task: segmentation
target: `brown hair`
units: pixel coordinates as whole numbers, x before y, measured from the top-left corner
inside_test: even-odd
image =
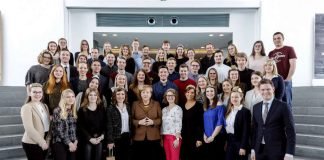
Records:
[[[43,64],[44,62],[44,55],[46,54],[50,55],[50,60],[51,58],[49,65],[52,65],[53,63],[53,58],[51,52],[50,54],[48,50],[46,50],[42,51],[38,56],[37,59],[39,64]]]
[[[217,106],[218,98],[217,94],[217,90],[214,86],[210,85],[209,84],[206,88],[205,94],[204,97],[205,98],[203,106],[204,111],[205,110],[207,110],[210,103],[210,100],[207,98],[206,93],[208,88],[212,88],[213,89],[215,94],[213,100],[213,104],[209,107],[211,108],[215,108]]]
[[[89,99],[88,98],[91,92],[95,92],[97,97],[97,102],[96,100],[97,107],[102,107],[102,105],[100,105],[102,101],[100,97],[100,94],[98,90],[97,89],[93,89],[89,88],[85,91],[85,95],[82,101],[81,106],[84,110],[88,107],[89,103]]]
[[[125,98],[124,103],[127,104],[128,102],[128,97],[127,92],[125,88],[117,87],[114,91],[112,97],[111,103],[114,105],[117,105],[117,99],[116,98],[117,92],[119,92],[123,91],[125,95]]]
[[[173,103],[178,104],[178,98],[179,100],[178,96],[178,92],[174,89],[173,88],[169,88],[168,91],[167,89],[163,96],[163,101],[162,102],[168,105],[169,105],[169,104],[167,100],[167,93],[170,92],[174,94],[175,96],[175,102]]]
[[[195,94],[194,95],[194,101],[196,98],[196,87],[193,85],[188,85],[185,89],[186,93],[187,92],[193,89]]]
[[[253,44],[253,46],[251,56],[253,56],[254,59],[255,57],[255,53],[256,55],[254,48],[257,43],[260,43],[262,48],[261,51],[261,53],[259,53],[263,56],[266,56],[265,50],[264,46],[263,41],[259,40],[257,41]]]
[[[83,49],[82,45],[85,41],[87,45],[88,46],[87,51],[88,55],[90,53],[89,49],[89,47],[90,49],[89,44],[87,40],[81,40],[80,45],[80,53],[84,51],[81,49]]]
[[[226,47],[229,48],[227,47],[233,46],[234,48],[234,58],[238,53],[238,51],[236,45],[232,44],[230,44]],[[228,53],[226,58],[226,62],[229,63],[230,63],[232,59],[230,54]]]
[[[143,72],[145,76],[144,83],[144,84],[149,85],[151,85],[151,83],[150,79],[148,75],[143,69],[138,69],[140,70],[137,70],[134,76],[134,78],[133,82],[129,87],[129,89],[132,89],[137,87],[138,85],[138,81],[137,77],[139,73],[139,72]]]
[[[38,87],[43,88],[43,86],[39,83],[33,83],[29,85],[29,90],[27,91],[30,92],[31,92],[31,89],[34,88]],[[26,100],[24,104],[26,104],[30,102],[31,101],[31,97],[29,93],[27,95],[27,96]],[[43,98],[44,94],[42,93],[42,97],[41,101],[42,101],[44,97]],[[43,92],[43,90],[41,91]]]

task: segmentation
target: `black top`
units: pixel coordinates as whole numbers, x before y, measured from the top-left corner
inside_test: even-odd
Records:
[[[230,55],[231,59],[229,62],[226,57],[224,60],[223,63],[224,64],[230,67],[234,65],[237,67],[237,64],[235,60],[235,56],[231,56]]]
[[[160,66],[165,65],[166,65],[166,62],[164,61],[157,61],[153,63],[152,70],[153,72],[158,73],[158,70]]]
[[[235,117],[234,128],[234,135],[235,141],[239,142],[240,146],[239,147],[249,152],[250,148],[248,147],[250,147],[249,143],[251,130],[251,113],[247,108],[243,107],[242,108],[242,109],[238,111]]]
[[[194,106],[188,110],[184,107],[183,108],[183,113],[182,128],[181,135],[182,133],[183,142],[187,144],[190,144],[195,145],[195,144],[197,140],[202,141],[203,141],[203,132],[204,134],[203,127],[203,113],[204,113],[202,104],[198,102],[196,102]]]
[[[130,73],[133,74],[135,73],[135,62],[134,58],[131,57],[126,60],[126,65],[125,70]]]
[[[252,72],[254,72],[254,70],[247,68],[246,67],[243,71],[239,71],[240,81],[241,82],[245,83],[246,85],[246,91],[248,91],[252,89],[251,78]]]
[[[179,68],[181,64],[183,64],[189,60],[187,59],[189,58],[185,57],[181,59],[176,59],[176,66],[175,70],[178,72],[179,72]],[[190,71],[190,68],[189,69]]]
[[[118,68],[116,65],[111,66],[107,65],[103,67],[102,68],[100,72],[100,74],[104,76],[109,79],[112,73],[117,72]]]
[[[106,119],[105,109],[103,107],[99,107],[99,105],[96,110],[92,111],[87,108],[80,108],[78,112],[78,129],[82,139],[88,141],[91,139],[89,138],[96,138],[102,136],[100,135],[105,133]]]
[[[208,57],[207,55],[205,56],[200,60],[200,65],[201,63],[200,68],[201,66],[199,73],[204,74],[206,73],[207,69],[211,66],[215,64],[214,56],[210,57]]]

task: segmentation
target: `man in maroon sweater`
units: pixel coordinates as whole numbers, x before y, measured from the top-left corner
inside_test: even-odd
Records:
[[[196,86],[196,82],[193,80],[188,78],[189,69],[188,65],[184,64],[181,64],[179,69],[180,77],[179,79],[175,80],[174,81],[174,82],[178,88],[179,100],[179,106],[184,107],[185,102],[186,104],[186,99],[185,95],[186,91],[186,87],[189,85],[193,85]]]

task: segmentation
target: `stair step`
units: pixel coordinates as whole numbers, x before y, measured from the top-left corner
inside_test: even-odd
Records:
[[[296,129],[296,133],[311,134],[320,135],[324,135],[324,125],[320,125],[308,124],[295,124]]]
[[[307,107],[293,106],[292,109],[293,107],[293,112],[294,114],[305,115],[323,115],[324,113],[324,107]],[[323,101],[322,103],[324,104]]]
[[[324,149],[324,135],[319,135],[303,134],[297,133],[296,136],[297,144],[304,145],[308,145],[312,146],[323,147]]]
[[[25,156],[25,154],[23,150],[21,145],[16,145],[18,146],[1,147],[0,148],[0,159],[7,159],[17,157],[21,157]]]
[[[296,149],[295,152],[297,156],[301,156],[306,157],[315,158],[324,159],[324,149],[323,147],[319,147],[304,145],[296,145]]]
[[[0,135],[7,135],[18,134],[22,134],[24,133],[24,129],[22,124],[11,124],[9,125],[0,125]]]
[[[0,125],[13,124],[20,124],[22,123],[21,116],[19,115],[3,115],[5,116],[0,116]]]
[[[324,116],[322,115],[294,115],[294,119],[295,123],[309,124],[313,124],[324,125]]]
[[[20,115],[21,106],[19,107],[9,107],[5,106],[7,107],[0,107],[0,116],[7,115]]]
[[[1,92],[0,90],[1,100],[1,106],[14,107],[21,106],[23,105],[26,98],[26,91],[25,87],[17,87],[1,86]]]
[[[11,135],[0,135],[0,147],[6,146],[10,146],[19,145],[21,144],[23,134],[15,134]]]

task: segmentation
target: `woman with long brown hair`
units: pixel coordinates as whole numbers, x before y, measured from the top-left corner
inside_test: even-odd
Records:
[[[87,40],[81,40],[80,45],[80,51],[76,52],[74,58],[75,56],[75,61],[77,61],[79,54],[83,54],[87,56],[87,59],[91,58],[90,53],[90,49],[89,44]]]
[[[226,117],[226,127],[225,127],[227,134],[226,156],[226,160],[246,160],[248,159],[249,147],[249,141],[251,129],[251,114],[249,110],[243,106],[244,99],[244,95],[242,89],[236,86],[232,90],[231,94],[230,95],[230,101],[227,108]]]
[[[67,41],[65,38],[60,38],[58,41],[58,52],[59,52],[63,51],[61,50],[64,49],[68,50]],[[69,50],[70,56],[69,64],[73,66],[74,64],[74,59],[73,55]],[[75,58],[77,58],[76,56]]]
[[[81,107],[78,112],[78,129],[80,137],[79,136],[80,143],[83,148],[83,154],[84,160],[101,160],[102,156],[103,143],[105,131],[106,121],[106,116],[104,107],[102,102],[100,98],[100,95],[97,89],[88,88],[85,93],[84,99],[81,104]]]
[[[135,73],[135,61],[133,57],[132,58],[132,53],[130,49],[130,46],[129,45],[125,45],[125,44],[120,47],[120,52],[119,56],[121,56],[125,58],[126,60],[126,65],[125,70],[130,73],[133,74]]]
[[[130,157],[129,152],[131,137],[131,113],[129,104],[127,103],[128,99],[127,92],[124,88],[116,88],[114,92],[112,97],[112,101],[111,105],[108,106],[106,114],[107,122],[106,133],[107,131],[107,148],[111,150],[112,148],[115,155],[116,159],[117,160],[126,160]]]
[[[140,100],[140,90],[142,90],[144,85],[151,85],[151,82],[148,75],[147,74],[143,69],[139,69],[135,74],[133,83],[131,84],[130,84],[128,92],[129,96],[129,103],[132,104],[132,102],[137,101],[135,100]]]
[[[215,87],[213,86],[207,86],[206,91],[206,99],[203,106],[204,110],[204,143],[205,141],[204,148],[204,152],[205,160],[214,160],[215,158],[223,160],[225,156],[224,148],[226,139],[225,122],[225,117],[224,117],[226,110],[223,104],[218,101],[217,91]]]
[[[58,46],[56,42],[55,41],[52,41],[48,42],[47,46],[47,50],[52,56],[53,60],[53,64],[57,64],[61,63],[59,61],[59,55]]]
[[[224,64],[230,67],[235,66],[237,67],[237,63],[236,62],[235,57],[238,53],[238,49],[237,49],[236,45],[232,44],[229,44],[227,48],[228,51],[227,56],[224,60],[223,63]]]
[[[44,91],[44,103],[46,103],[48,105],[51,116],[53,114],[53,110],[58,106],[61,96],[62,91],[69,88],[69,84],[67,80],[66,73],[61,65],[54,65],[52,69],[50,74],[49,79],[44,85],[43,89]]]

